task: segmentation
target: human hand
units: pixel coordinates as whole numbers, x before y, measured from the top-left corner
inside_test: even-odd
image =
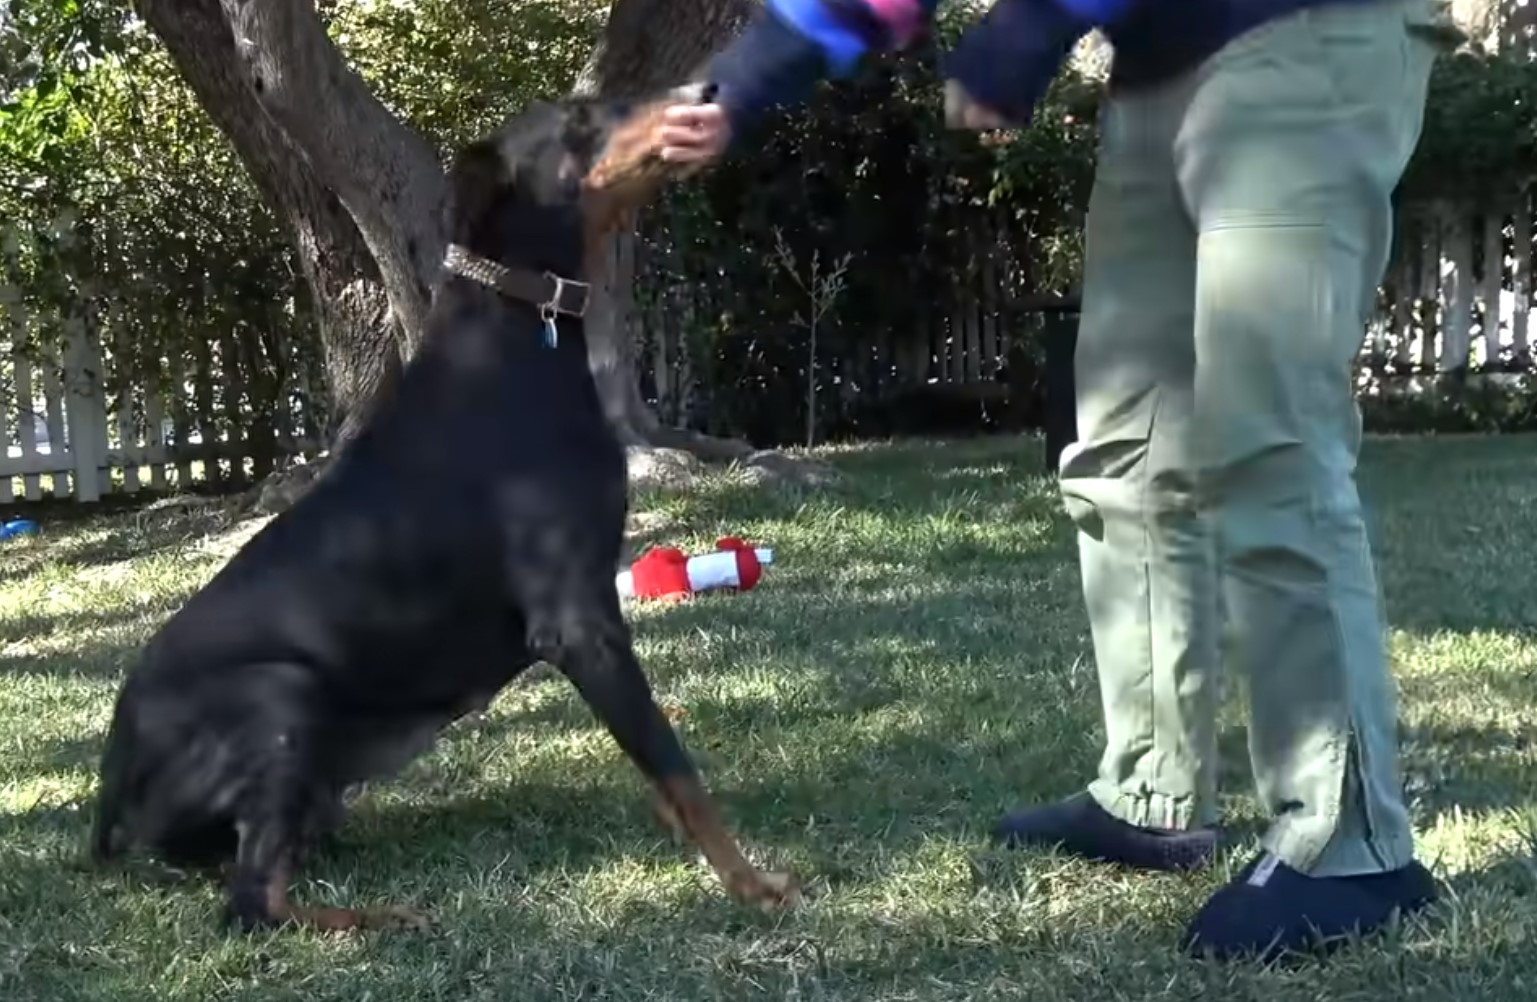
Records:
[[[703,164],[718,158],[725,150],[730,140],[730,126],[725,109],[717,103],[679,103],[665,109],[657,138],[663,160],[668,162]]]

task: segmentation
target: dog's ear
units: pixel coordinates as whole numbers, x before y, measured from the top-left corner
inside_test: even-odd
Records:
[[[490,208],[498,196],[513,184],[513,172],[495,142],[480,139],[466,146],[455,156],[448,173],[449,197],[445,222],[451,235],[466,227],[473,226]]]

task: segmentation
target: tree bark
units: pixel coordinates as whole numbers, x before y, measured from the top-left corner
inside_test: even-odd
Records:
[[[752,0],[613,0],[605,31],[574,86],[574,94],[627,98],[643,97],[690,80],[705,61],[743,25],[752,8]],[[685,449],[709,460],[740,458],[752,452],[748,445],[664,427],[640,395],[630,321],[634,300],[636,233],[632,230],[614,234],[598,257],[590,279],[594,292],[585,326],[591,367],[608,417],[622,441],[631,448],[654,446]]]
[[[613,0],[604,33],[574,85],[574,93],[621,97],[639,97],[685,81],[743,26],[753,7],[753,0]]]
[[[399,332],[378,267],[353,220],[336,196],[319,179],[305,157],[266,114],[240,72],[232,31],[217,0],[136,0],[136,9],[158,37],[211,120],[230,141],[267,205],[287,226],[314,303],[322,343],[330,402],[330,436],[333,448],[345,443],[361,424],[375,400],[390,387],[400,368]]]
[[[344,60],[325,31],[313,0],[221,0],[250,92],[309,162],[321,182],[335,193],[350,214],[371,253],[410,352],[419,343],[430,302],[431,288],[445,248],[441,216],[446,187],[443,171],[431,144],[388,111]]]
[[[270,207],[287,223],[319,316],[334,411],[334,448],[348,440],[395,377],[420,340],[445,242],[441,214],[446,189],[444,173],[430,144],[386,109],[344,60],[326,33],[314,0],[134,0],[139,12],[163,42],[206,111],[232,144]],[[606,30],[580,77],[575,91],[607,97],[644,95],[684,81],[744,22],[752,0],[614,0]],[[707,459],[739,458],[751,453],[750,447],[662,427],[639,393],[628,319],[632,305],[634,232],[619,234],[598,258],[587,330],[592,367],[607,414],[625,444],[680,447]]]

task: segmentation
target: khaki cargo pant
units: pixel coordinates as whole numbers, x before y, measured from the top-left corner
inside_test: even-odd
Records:
[[[1224,664],[1243,673],[1250,697],[1249,749],[1259,796],[1271,822],[1263,845],[1299,870],[1321,876],[1373,872],[1406,864],[1413,852],[1397,761],[1396,696],[1385,658],[1384,622],[1354,472],[1362,431],[1350,373],[1388,256],[1393,223],[1389,198],[1419,138],[1429,72],[1448,22],[1432,0],[1385,0],[1308,9],[1242,35],[1188,76],[1157,90],[1111,94],[1103,119],[1102,145],[1087,223],[1084,301],[1076,359],[1079,440],[1062,457],[1060,489],[1079,533],[1082,578],[1100,679],[1108,743],[1090,792],[1109,812],[1131,823],[1182,828],[1215,820],[1215,719]]]

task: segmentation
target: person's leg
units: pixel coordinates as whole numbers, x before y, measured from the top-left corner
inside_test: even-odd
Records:
[[[1425,11],[1423,0],[1383,0],[1377,3],[1320,6],[1272,23],[1237,40],[1202,67],[1178,140],[1180,185],[1200,231],[1196,289],[1194,423],[1203,492],[1214,514],[1225,604],[1236,636],[1235,662],[1250,683],[1250,749],[1259,795],[1273,822],[1263,841],[1266,853],[1209,904],[1191,925],[1190,941],[1222,953],[1297,947],[1316,933],[1327,937],[1379,926],[1395,906],[1413,906],[1434,895],[1427,873],[1412,863],[1412,834],[1401,797],[1396,750],[1396,702],[1384,652],[1384,627],[1354,472],[1361,431],[1349,366],[1360,350],[1374,291],[1386,266],[1392,225],[1391,194],[1417,141],[1433,47],[1410,32],[1410,10]]]
[[[1060,484],[1066,508],[1078,528],[1081,572],[1103,702],[1106,740],[1098,775],[1085,795],[1008,815],[999,826],[999,836],[1011,844],[1057,845],[1076,854],[1147,868],[1177,868],[1204,864],[1214,849],[1215,718],[1219,665],[1215,553],[1207,521],[1197,509],[1190,452],[1195,356],[1193,337],[1197,234],[1179,193],[1173,148],[1190,90],[1189,81],[1154,91],[1112,96],[1106,105],[1096,179],[1088,210],[1083,308],[1075,362],[1078,438],[1062,455]]]

